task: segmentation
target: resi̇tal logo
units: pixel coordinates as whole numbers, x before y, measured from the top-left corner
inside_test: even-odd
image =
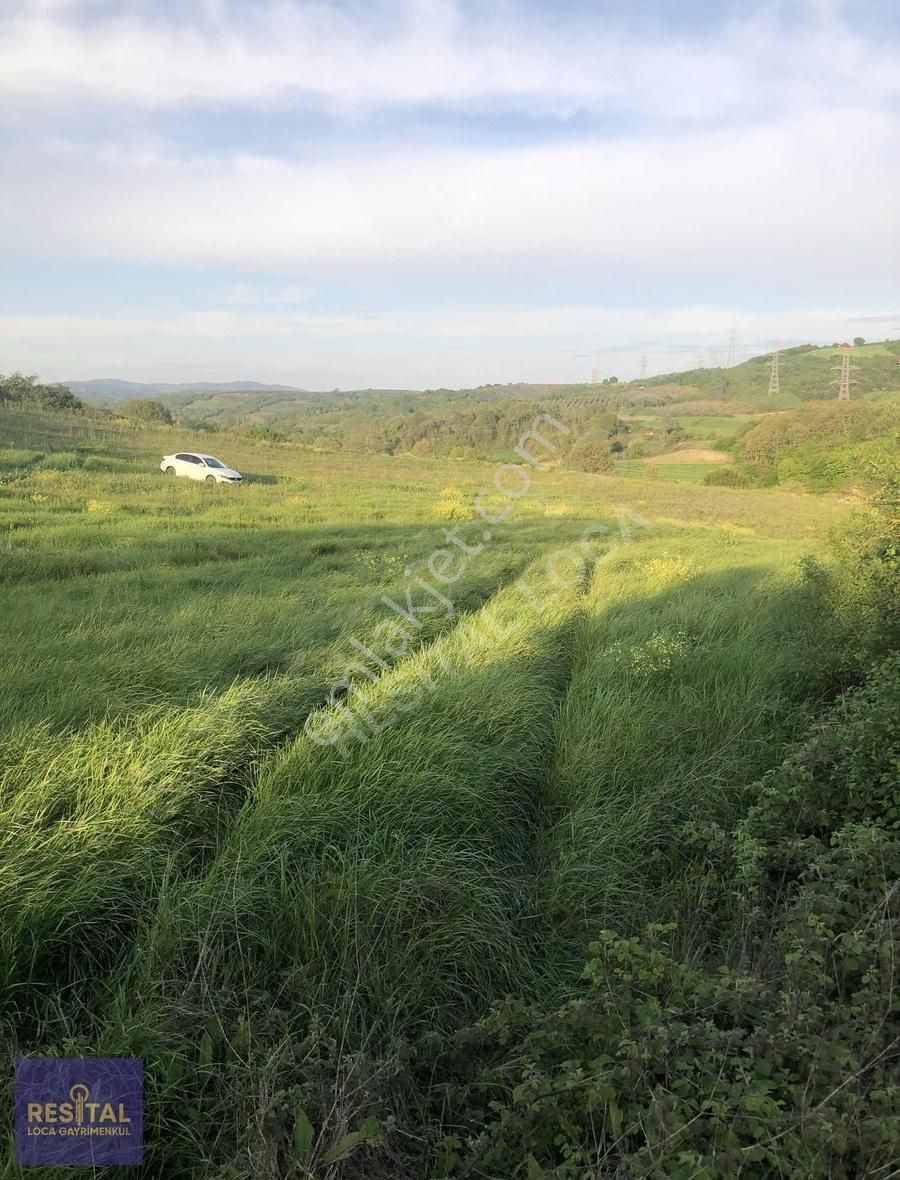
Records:
[[[77,1083],[69,1089],[70,1102],[57,1103],[45,1102],[28,1102],[27,1107],[28,1135],[50,1134],[105,1135],[129,1136],[131,1119],[126,1112],[126,1103],[120,1102],[114,1107],[112,1103],[90,1102],[91,1089],[82,1083]],[[60,1127],[58,1132],[48,1130],[56,1126]]]
[[[109,1165],[142,1163],[143,1155],[142,1116],[142,1060],[133,1058],[115,1059],[23,1058],[16,1062],[16,1127],[17,1161],[20,1165],[77,1164]]]

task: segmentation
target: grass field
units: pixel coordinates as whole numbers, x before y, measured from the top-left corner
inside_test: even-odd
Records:
[[[764,774],[840,686],[840,656],[823,640],[820,592],[803,567],[849,510],[837,498],[697,486],[710,464],[664,465],[648,480],[642,463],[621,463],[615,477],[535,469],[523,494],[499,495],[491,463],[321,453],[297,448],[88,425],[9,413],[0,414],[0,777],[0,993],[2,1033],[17,1052],[143,1056],[148,1117],[147,1175],[172,1177],[449,1176],[433,1159],[425,1173],[397,1160],[427,1149],[404,1142],[411,1064],[400,1044],[440,1042],[510,991],[528,1000],[563,1000],[577,982],[588,944],[606,926],[633,933],[649,922],[681,921],[692,954],[710,937],[690,921],[703,885],[684,873],[677,833],[690,823],[733,826],[743,812],[746,785]],[[244,471],[245,486],[221,489],[163,477],[159,455],[195,444]],[[523,477],[507,469],[500,486],[521,488]]]
[[[616,474],[625,478],[653,479],[692,484],[701,484],[708,473],[721,468],[722,464],[720,460],[709,462],[665,462],[669,455],[661,455],[652,462],[642,459],[630,459],[615,461]]]

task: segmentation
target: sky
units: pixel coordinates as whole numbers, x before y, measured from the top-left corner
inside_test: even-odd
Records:
[[[0,373],[20,369],[53,381],[111,377],[153,381],[258,380],[316,388],[426,388],[515,381],[582,381],[657,372],[725,362],[733,331],[738,360],[782,344],[900,336],[900,7],[892,0],[794,0],[768,3],[695,0],[322,0],[0,0]]]

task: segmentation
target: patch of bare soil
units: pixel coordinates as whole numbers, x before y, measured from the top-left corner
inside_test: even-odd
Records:
[[[647,463],[667,464],[694,463],[703,462],[728,462],[731,456],[724,452],[709,449],[693,448],[655,455],[647,458]]]

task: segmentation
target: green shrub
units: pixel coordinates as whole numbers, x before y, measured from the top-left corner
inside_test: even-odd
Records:
[[[606,438],[593,438],[589,437],[578,442],[574,445],[568,457],[569,466],[582,471],[593,473],[610,473],[614,471],[614,465],[610,452],[610,445]]]
[[[246,432],[246,437],[255,441],[259,441],[271,443],[281,443],[287,441],[287,435],[282,432],[276,430],[269,426],[257,424],[248,428]]]
[[[119,408],[120,415],[129,420],[146,424],[159,425],[172,425],[173,417],[170,411],[158,400],[138,398],[124,402]]]
[[[675,924],[649,927],[640,938],[602,932],[575,998],[550,1011],[509,1001],[472,1029],[458,1035],[441,1065],[440,1099],[451,1111],[442,1147],[443,1175],[587,1177],[597,1175],[664,1177],[856,1177],[888,1169],[900,1149],[900,1083],[895,1069],[899,1023],[891,999],[900,910],[895,883],[900,875],[900,657],[885,661],[863,691],[839,703],[825,723],[759,789],[759,800],[719,858],[723,889],[736,889],[749,910],[732,955],[702,963],[677,953]]]
[[[719,486],[744,488],[750,486],[750,480],[747,475],[735,468],[726,466],[709,472],[703,477],[704,486]]]

